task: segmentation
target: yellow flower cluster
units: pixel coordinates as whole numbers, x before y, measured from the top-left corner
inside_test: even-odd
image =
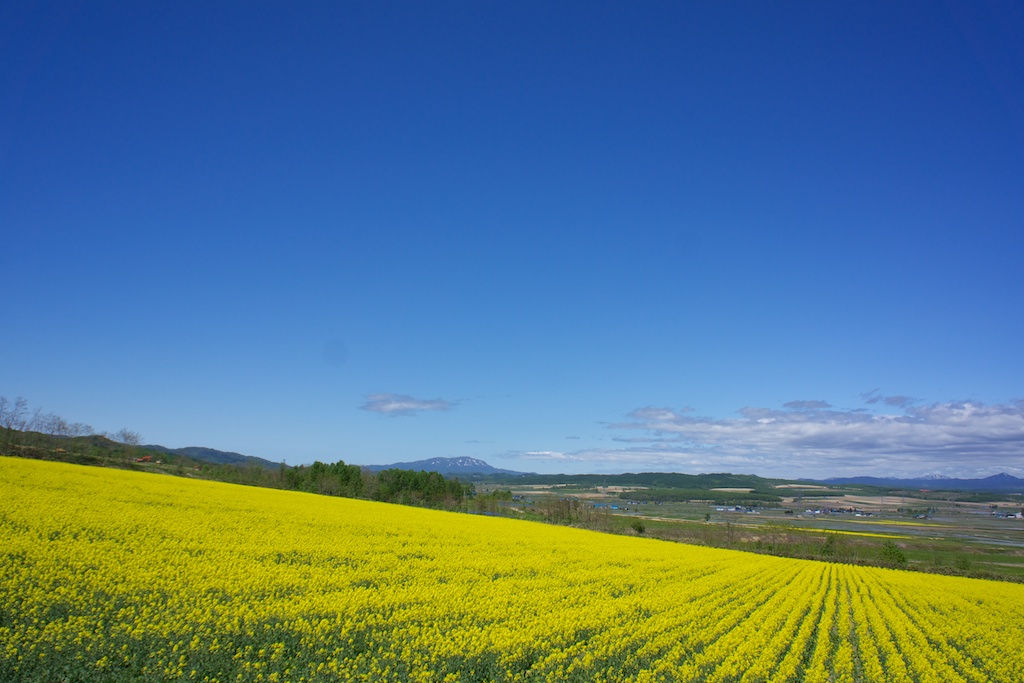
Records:
[[[711,682],[814,681],[1019,682],[1024,663],[1017,622],[1024,613],[1024,586],[760,556],[516,521],[57,463],[0,458],[0,681],[407,681],[418,683],[461,681],[706,681]]]

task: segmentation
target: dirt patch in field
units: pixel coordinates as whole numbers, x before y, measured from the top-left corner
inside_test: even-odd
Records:
[[[781,485],[776,485],[775,488],[780,489],[792,489],[815,490],[829,490],[829,487],[825,486],[817,485],[791,484],[783,484]]]
[[[794,498],[787,498],[783,500],[788,504],[804,505],[810,508],[847,508],[854,507],[866,510],[873,510],[892,509],[910,507],[952,506],[953,505],[966,508],[988,508],[998,504],[991,502],[981,503],[940,501],[904,496],[869,496],[853,494],[847,494],[840,496],[816,497],[796,503]],[[1006,503],[1008,507],[1014,503]]]
[[[593,492],[573,493],[572,495],[577,498],[587,499],[611,497],[617,497],[619,493],[635,491],[640,491],[647,490],[648,487],[638,486],[597,486]]]
[[[864,496],[852,494],[846,494],[841,496],[817,497],[802,503],[812,508],[830,507],[835,508],[848,508],[853,507],[870,510],[892,509],[910,506],[917,506],[926,507],[933,505],[936,501],[897,496]]]

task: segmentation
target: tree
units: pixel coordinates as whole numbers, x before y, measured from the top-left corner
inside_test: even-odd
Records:
[[[84,423],[76,422],[68,425],[69,434],[68,435],[72,437],[87,436],[94,433],[93,426]]]
[[[901,548],[893,540],[887,540],[883,545],[881,551],[881,559],[884,564],[891,567],[905,567],[907,563],[907,557]]]
[[[836,554],[836,533],[828,533],[822,546],[820,551],[823,558],[833,558]]]
[[[0,397],[0,425],[4,430],[4,443],[5,447],[9,446],[14,438],[15,432],[24,431],[27,423],[28,404],[25,398],[18,396],[14,402],[9,402],[6,397]]]
[[[23,397],[18,396],[13,403],[9,403],[5,397],[0,398],[0,425],[9,431],[23,431],[27,424],[28,402]]]
[[[113,435],[115,441],[117,441],[127,446],[140,446],[143,437],[137,432],[132,431],[125,428],[123,428]]]
[[[29,422],[29,427],[31,431],[35,431],[52,436],[63,437],[71,436],[71,425],[62,417],[52,412],[44,414],[38,408]]]

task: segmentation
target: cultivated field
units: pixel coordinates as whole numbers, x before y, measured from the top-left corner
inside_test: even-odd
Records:
[[[1019,681],[1024,664],[1018,625],[1024,602],[1023,585],[787,559],[589,532],[555,526],[66,464],[0,458],[0,681],[256,680],[260,681],[918,681]]]
[[[885,542],[897,544],[906,562],[900,568],[981,578],[1002,579],[1024,583],[1024,520],[1014,516],[1024,509],[1020,494],[1005,494],[1005,498],[961,492],[932,492],[928,498],[865,492],[853,486],[830,487],[788,484],[773,487],[788,492],[779,502],[715,503],[701,498],[723,491],[723,487],[687,491],[693,500],[648,500],[648,489],[632,486],[628,492],[607,491],[608,486],[562,485],[511,486],[514,499],[503,503],[502,514],[574,524],[597,530],[636,535],[638,525],[640,535],[672,541],[806,559],[822,559],[857,564],[893,566],[892,558],[886,556]],[[497,491],[510,482],[500,480],[476,484],[477,492]],[[566,501],[578,502],[572,517],[566,520]],[[964,500],[960,497],[989,499],[984,502]],[[799,485],[801,495],[789,495]]]

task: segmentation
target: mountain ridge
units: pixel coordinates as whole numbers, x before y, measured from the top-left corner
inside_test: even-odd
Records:
[[[816,480],[826,484],[837,485],[864,485],[885,488],[898,488],[1001,493],[1024,493],[1024,480],[1004,472],[982,478],[963,478],[932,474],[909,478],[868,476],[834,477]],[[537,474],[497,468],[480,459],[463,456],[459,457],[440,457],[378,465],[361,465],[365,469],[375,472],[391,469],[437,472],[449,476],[469,476],[492,475],[529,476]],[[178,455],[215,464],[223,464],[257,466],[267,469],[277,469],[282,465],[259,457],[205,447],[193,446],[174,449],[158,445],[142,445],[142,449]]]
[[[408,462],[400,462],[384,465],[364,465],[363,467],[371,471],[380,471],[388,469],[398,469],[436,472],[447,475],[470,474],[476,475],[483,474],[495,474],[522,475],[527,473],[497,468],[492,466],[479,458],[465,457],[440,457]]]
[[[821,480],[828,484],[854,484],[884,487],[899,487],[936,490],[1015,492],[1024,493],[1024,480],[1003,472],[983,478],[954,478],[932,475],[912,478],[876,477],[865,476],[855,477],[835,477]]]
[[[142,445],[143,449],[165,453],[179,455],[198,460],[218,464],[247,465],[257,466],[269,469],[276,469],[280,467],[280,463],[276,463],[256,456],[251,456],[229,451],[222,451],[206,447],[192,446],[174,449],[158,445]]]

